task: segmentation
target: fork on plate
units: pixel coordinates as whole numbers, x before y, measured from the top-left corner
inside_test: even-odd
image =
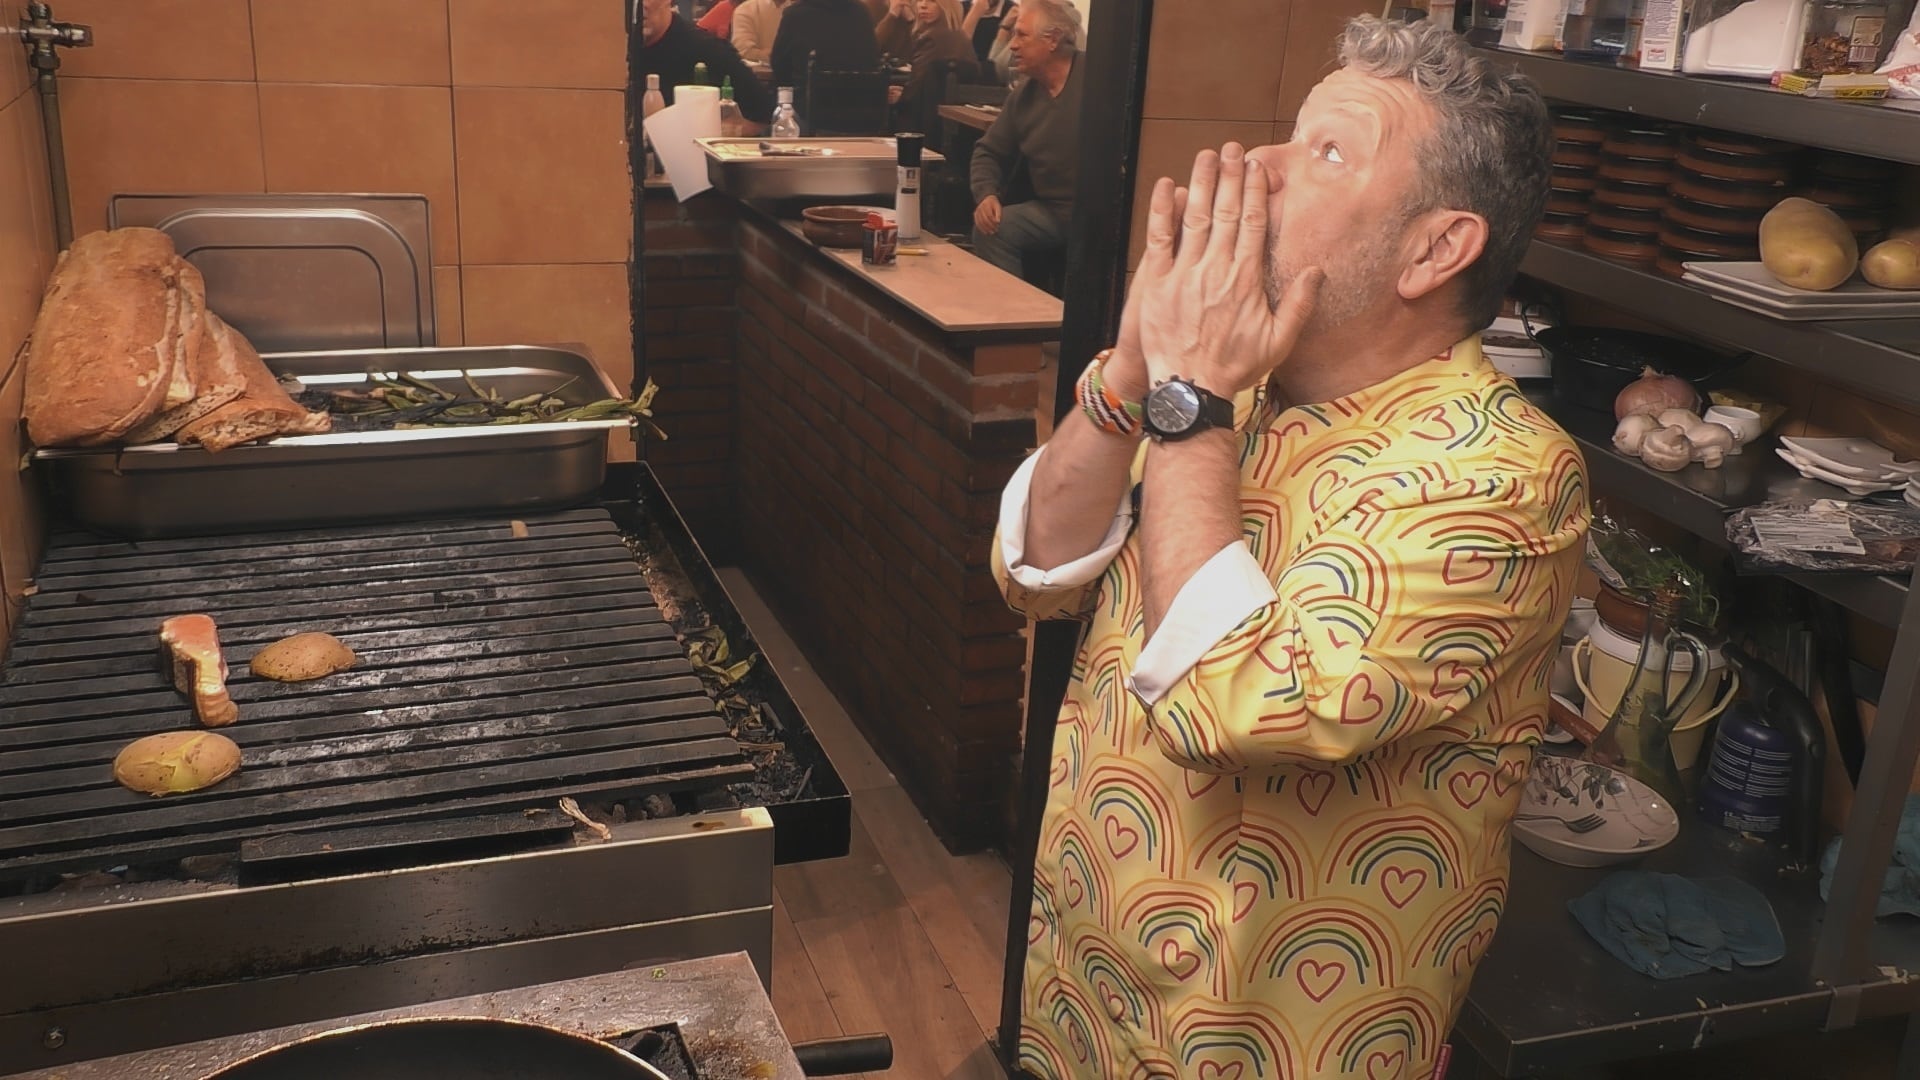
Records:
[[[1551,814],[1518,814],[1516,820],[1543,820],[1557,822],[1574,834],[1582,834],[1596,830],[1605,824],[1605,818],[1596,813],[1590,813],[1581,817],[1570,819]]]

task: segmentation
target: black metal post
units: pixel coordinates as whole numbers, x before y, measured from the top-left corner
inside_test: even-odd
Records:
[[[1073,388],[1080,371],[1095,353],[1111,344],[1117,332],[1124,295],[1153,0],[1094,0],[1082,71],[1084,102],[1080,128],[1080,164],[1067,259],[1065,301],[1054,420],[1063,419],[1074,400]],[[1013,879],[998,1050],[1008,1075],[1021,1075],[1017,1061],[1021,1019],[1021,992],[1033,881],[1033,865],[1048,788],[1049,763],[1057,717],[1079,641],[1080,624],[1055,621],[1036,626],[1030,673],[1016,831],[1007,851]]]
[[[638,394],[647,381],[645,296],[646,292],[645,252],[646,168],[647,154],[642,126],[640,93],[644,91],[646,80],[639,67],[641,24],[638,0],[625,5],[628,67],[628,84],[625,96],[625,117],[632,183],[632,253],[629,271],[631,336],[633,353],[633,381],[627,389],[628,394]],[[635,428],[637,444],[641,441]]]

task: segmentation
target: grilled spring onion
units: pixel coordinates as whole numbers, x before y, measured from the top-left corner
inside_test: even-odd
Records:
[[[366,388],[328,392],[328,408],[334,412],[375,421],[390,422],[394,429],[403,430],[455,426],[497,426],[627,418],[664,441],[667,434],[652,421],[652,402],[659,388],[650,378],[637,397],[615,398],[570,405],[562,396],[578,379],[572,379],[551,389],[504,401],[496,388],[480,386],[466,371],[460,374],[466,393],[454,393],[430,381],[404,373],[393,379],[373,375]]]

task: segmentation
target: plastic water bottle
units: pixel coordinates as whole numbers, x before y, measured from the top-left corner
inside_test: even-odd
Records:
[[[921,234],[921,198],[920,187],[923,135],[916,133],[900,133],[896,135],[897,161],[896,219],[899,239],[903,241],[917,240]]]
[[[770,135],[774,139],[789,138],[796,139],[800,137],[800,128],[793,105],[793,88],[781,86],[778,90],[778,103],[773,116]]]
[[[650,73],[647,77],[647,85],[642,104],[643,120],[666,108],[663,94],[660,87],[659,75]],[[660,163],[653,149],[650,136],[645,136],[643,127],[643,136],[646,149],[646,169],[648,177],[658,176],[660,172]]]

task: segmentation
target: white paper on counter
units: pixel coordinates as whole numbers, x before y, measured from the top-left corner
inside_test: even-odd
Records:
[[[718,138],[721,134],[720,100],[718,87],[699,85],[681,85],[674,88],[674,101],[676,105],[685,106],[696,111],[695,138]]]
[[[703,111],[697,106],[691,107],[677,103],[644,120],[643,127],[673,187],[677,199],[683,202],[711,188],[705,151],[694,141],[699,136]]]

